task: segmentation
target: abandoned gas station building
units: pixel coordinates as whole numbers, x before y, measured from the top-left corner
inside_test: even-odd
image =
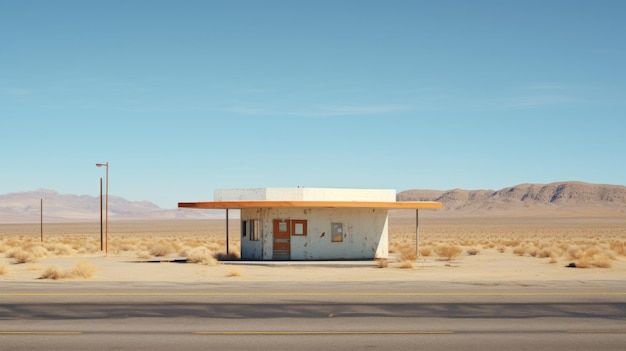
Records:
[[[416,210],[416,232],[419,209],[433,209],[443,207],[440,202],[421,201],[417,202],[404,202],[396,201],[396,191],[392,189],[366,189],[296,188],[253,188],[249,189],[228,189],[214,190],[214,202],[180,202],[178,208],[217,209],[233,209],[241,211],[241,230],[240,257],[245,260],[338,260],[388,258],[388,212],[392,209]]]

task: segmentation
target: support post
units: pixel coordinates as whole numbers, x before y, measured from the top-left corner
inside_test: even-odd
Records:
[[[416,209],[416,221],[415,225],[416,241],[416,256],[418,260],[419,258],[419,209]]]
[[[228,257],[229,253],[229,209],[226,209],[226,254]]]
[[[43,198],[41,198],[40,201],[40,241],[43,242]]]
[[[101,176],[100,178],[100,250],[102,251],[104,250],[103,233],[103,184],[103,180]]]
[[[106,216],[105,233],[106,239],[105,248],[105,252],[108,256],[109,232],[109,223],[108,219],[109,205],[109,175],[108,177],[109,169],[108,162],[106,162]]]

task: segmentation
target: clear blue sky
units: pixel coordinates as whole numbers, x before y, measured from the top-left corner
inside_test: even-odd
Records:
[[[132,200],[149,200],[170,209],[180,201],[213,200],[213,189],[244,187],[336,187],[414,189],[497,189],[522,183],[545,183],[569,180],[625,185],[626,179],[626,1],[362,1],[168,1],[0,0],[0,194],[46,188],[65,193],[97,195],[99,179],[105,172],[94,163],[110,161],[110,193]]]

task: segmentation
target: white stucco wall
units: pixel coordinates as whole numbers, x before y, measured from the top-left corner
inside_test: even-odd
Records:
[[[393,189],[344,189],[322,188],[250,188],[246,189],[220,189],[214,190],[214,201],[318,201],[366,201],[389,202],[396,201],[396,191]]]
[[[336,209],[317,208],[313,209],[293,208],[266,208],[264,209],[242,209],[241,214],[241,220],[257,219],[261,221],[260,241],[250,241],[248,237],[242,237],[241,246],[241,254],[243,259],[258,259],[269,260],[273,259],[273,219],[307,220],[307,236],[290,236],[291,260],[363,259],[388,258],[388,211],[383,209],[354,209],[350,208]],[[342,223],[344,235],[342,242],[331,242],[331,223]]]

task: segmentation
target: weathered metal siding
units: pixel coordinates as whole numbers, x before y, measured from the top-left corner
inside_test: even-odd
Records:
[[[307,220],[307,235],[301,236],[291,235],[291,260],[298,260],[365,259],[388,258],[388,211],[383,209],[355,209],[351,208],[333,209],[269,208],[267,209],[248,209],[242,210],[241,215],[242,220],[251,219],[261,219],[261,241],[251,241],[247,238],[242,238],[241,247],[241,254],[243,259],[258,259],[271,260],[273,252],[273,226],[272,221],[276,219]],[[343,242],[332,242],[331,233],[331,223],[343,223]]]
[[[263,234],[265,231],[263,227],[263,220],[259,224],[259,228],[261,232],[259,234],[259,240],[255,241],[251,240],[250,234],[244,237],[242,232],[240,247],[242,249],[240,254],[242,259],[253,260],[262,260],[264,256],[263,255],[263,242],[264,238]],[[242,209],[241,212],[241,220],[248,220],[252,219],[261,220],[260,210],[254,209]]]

